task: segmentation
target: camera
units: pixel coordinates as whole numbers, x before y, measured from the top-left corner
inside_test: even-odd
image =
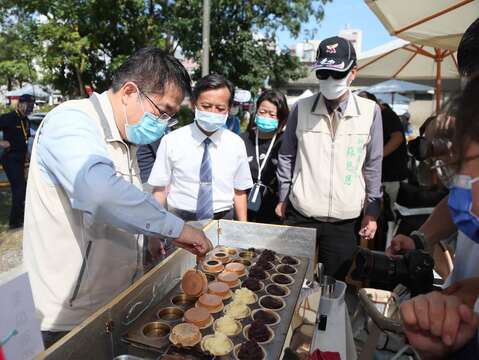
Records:
[[[359,247],[354,257],[353,267],[350,273],[353,280],[366,281],[369,287],[386,290],[392,290],[399,284],[406,286],[409,290],[412,296],[429,292],[433,290],[433,275],[434,261],[430,255],[421,250],[414,250],[392,258],[381,252],[373,251]]]
[[[423,161],[434,157],[438,157],[447,156],[450,154],[451,142],[449,139],[443,138],[436,138],[429,140],[423,136],[419,136],[414,139],[408,142],[408,151],[415,159],[419,161]]]

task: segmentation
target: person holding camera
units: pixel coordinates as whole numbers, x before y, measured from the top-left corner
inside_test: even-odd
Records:
[[[285,96],[281,92],[274,90],[267,90],[260,95],[256,103],[256,113],[254,119],[254,126],[244,132],[241,136],[245,144],[250,168],[254,184],[252,189],[250,189],[248,199],[248,220],[264,223],[274,223],[279,220],[275,213],[275,208],[278,202],[276,170],[278,153],[280,147],[283,130],[286,124],[289,113],[287,102]]]
[[[451,193],[434,209],[430,217],[418,231],[412,233],[409,237],[401,235],[395,238],[387,252],[392,255],[401,251],[407,251],[421,247],[429,250],[437,243],[458,231],[458,236],[453,271],[446,282],[447,289],[441,294],[430,293],[424,297],[414,298],[402,305],[401,312],[409,341],[419,352],[427,354],[425,358],[452,357],[451,353],[460,348],[476,335],[477,322],[476,315],[470,313],[473,306],[477,309],[479,292],[479,212],[479,121],[479,105],[477,101],[479,89],[479,18],[465,32],[458,49],[458,62],[460,74],[468,80],[464,91],[454,104],[453,109],[454,118],[443,116],[438,118],[436,126],[444,128],[455,126],[452,144],[452,161],[445,165],[450,168],[440,168],[438,174],[442,176],[451,172],[455,174],[452,179],[446,179]],[[460,354],[457,358],[477,358],[478,350],[476,341],[471,341],[471,348],[462,349],[468,354]],[[449,319],[454,319],[454,325],[449,325],[444,319]]]
[[[315,228],[317,232],[318,260],[324,264],[325,273],[341,280],[345,278],[358,244],[358,226],[360,236],[367,240],[373,239],[377,228],[381,197],[381,173],[383,150],[382,120],[379,106],[371,100],[362,98],[351,92],[350,86],[357,73],[355,49],[349,41],[340,37],[330,37],[320,43],[313,68],[319,81],[320,92],[299,101],[289,117],[278,158],[279,202],[275,212],[289,225]]]
[[[439,177],[443,179],[445,174],[456,173],[454,178],[443,180],[447,182],[454,180],[450,186],[450,194],[437,205],[431,215],[417,231],[413,231],[410,236],[400,235],[395,237],[386,252],[390,255],[418,248],[424,248],[430,251],[440,241],[449,237],[458,231],[458,236],[455,254],[453,271],[446,282],[446,286],[467,278],[479,276],[479,248],[478,243],[479,223],[475,214],[479,214],[479,194],[478,183],[474,180],[479,174],[479,131],[477,119],[479,112],[477,97],[479,90],[479,78],[471,76],[479,71],[479,18],[465,32],[458,49],[458,64],[460,73],[468,82],[462,95],[455,105],[455,120],[445,116],[438,116],[435,126],[442,131],[451,126],[455,127],[452,144],[455,160],[447,166],[437,168]],[[463,208],[470,205],[470,209]]]

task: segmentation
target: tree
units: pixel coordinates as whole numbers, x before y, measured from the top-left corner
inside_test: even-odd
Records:
[[[187,57],[199,61],[202,47],[201,26],[202,0],[0,0],[0,20],[4,23],[15,19],[25,27],[43,71],[44,81],[52,84],[64,93],[72,95],[84,95],[84,84],[90,84],[102,91],[108,87],[112,73],[124,59],[140,48],[149,45],[158,46],[173,54],[179,46]],[[268,80],[270,85],[278,86],[292,79],[296,79],[304,75],[304,70],[298,60],[283,49],[278,49],[275,43],[276,32],[280,29],[288,29],[294,37],[298,35],[302,25],[312,17],[319,21],[323,15],[323,4],[329,0],[276,0],[272,1],[244,0],[214,0],[212,4],[210,68],[213,72],[222,73],[240,87],[258,89]],[[5,67],[20,80],[25,69],[16,69],[13,63],[5,63]],[[0,77],[3,72],[0,62]]]
[[[35,80],[37,75],[33,64],[36,58],[35,47],[28,39],[28,30],[24,22],[18,21],[7,21],[6,18],[0,29],[0,82],[7,85],[7,89],[11,90],[14,84],[20,86],[25,82],[30,82]]]
[[[276,32],[280,29],[288,29],[293,36],[298,36],[302,24],[306,22],[312,17],[320,21],[324,14],[323,4],[330,0],[315,1],[299,0],[252,1],[240,0],[217,0],[212,2],[211,15],[211,30],[210,71],[220,73],[224,75],[234,82],[236,86],[248,89],[261,88],[264,84],[265,80],[269,79],[270,84],[275,87],[282,85],[291,79],[296,79],[305,75],[305,71],[297,58],[292,56],[283,49],[277,49],[275,42]],[[176,39],[184,54],[200,62],[202,42],[201,28],[202,0],[178,0],[173,2],[165,0],[157,2],[157,17],[163,25],[164,31],[172,38]],[[201,73],[197,71],[196,78]]]
[[[40,44],[41,65],[45,71],[45,80],[64,92],[73,95],[84,95],[84,85],[91,84],[97,89],[105,89],[109,84],[112,71],[119,64],[119,60],[124,59],[138,49],[147,45],[161,46],[158,26],[149,10],[149,5],[142,0],[89,0],[84,1],[72,0],[17,0],[7,1],[3,0],[0,10],[14,11],[30,20],[30,32],[36,44]]]

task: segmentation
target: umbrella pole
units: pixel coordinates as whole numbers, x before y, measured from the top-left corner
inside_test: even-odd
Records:
[[[435,58],[436,66],[436,73],[435,86],[436,114],[438,114],[440,110],[441,102],[441,64],[443,59],[440,55],[440,49],[435,49],[436,54]]]

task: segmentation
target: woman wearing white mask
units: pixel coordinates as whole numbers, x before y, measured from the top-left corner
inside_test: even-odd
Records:
[[[224,127],[233,101],[234,93],[233,84],[220,75],[212,74],[200,79],[193,90],[192,103],[195,114],[194,122],[170,133],[164,137],[158,150],[156,159],[148,181],[154,188],[154,195],[163,204],[167,204],[169,210],[185,220],[228,219],[247,220],[247,190],[253,186],[244,144],[241,138]]]
[[[260,95],[256,103],[256,111],[254,117],[254,122],[251,123],[248,130],[241,134],[241,137],[245,143],[250,168],[254,184],[253,188],[250,190],[248,198],[248,220],[265,223],[274,223],[280,220],[275,214],[275,208],[278,202],[276,170],[278,150],[281,144],[281,139],[287,120],[289,113],[287,102],[285,96],[281,92],[274,90],[267,90]]]

